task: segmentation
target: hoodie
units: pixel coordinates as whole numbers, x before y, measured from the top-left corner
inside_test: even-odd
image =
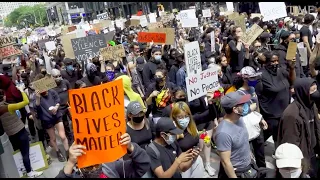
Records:
[[[286,143],[291,143],[296,145],[300,148],[303,153],[304,158],[308,160],[315,155],[315,148],[319,147],[320,141],[320,123],[317,112],[319,112],[314,104],[315,103],[311,103],[310,98],[309,91],[312,84],[317,82],[310,78],[300,78],[296,80],[294,86],[296,96],[295,101],[288,106],[284,112],[279,124],[279,128],[278,139],[279,144]]]
[[[134,151],[129,155],[131,159],[125,160],[118,160],[114,162],[102,164],[102,171],[105,176],[109,178],[141,178],[149,169],[150,171],[150,159],[145,150],[143,150],[140,146],[135,143],[131,143],[134,147]],[[69,175],[65,174],[63,170],[62,169],[56,177],[57,178],[80,178],[80,176],[74,172],[73,174]]]
[[[11,80],[10,78],[4,75],[0,75],[0,89],[4,90],[6,98],[6,102],[9,103],[17,103],[22,101],[23,100],[21,92],[19,91],[15,85]]]
[[[158,62],[160,63],[156,62],[152,57],[151,60],[144,65],[143,72],[143,78],[144,86],[147,87],[152,83],[155,82],[154,76],[157,68],[162,64],[164,63],[162,62]]]
[[[286,60],[287,48],[288,48],[287,45],[286,45],[282,43],[277,46],[274,47],[274,51],[276,51],[279,55],[279,64],[288,69],[288,64]],[[297,78],[301,78],[305,77],[305,73],[304,75],[303,70],[301,64],[301,60],[299,55],[297,52],[296,57],[296,62],[295,66],[296,76]]]

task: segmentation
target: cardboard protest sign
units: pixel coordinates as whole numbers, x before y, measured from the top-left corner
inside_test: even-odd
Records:
[[[72,48],[71,39],[75,39],[76,38],[76,34],[68,34],[70,35],[65,35],[61,37],[61,42],[63,46],[63,48],[65,52],[65,57],[73,59],[75,58],[75,56],[74,52]]]
[[[187,73],[188,76],[194,74],[200,73],[202,70],[201,61],[199,44],[198,41],[194,41],[189,43],[188,43],[184,45],[184,51],[185,61]]]
[[[101,29],[109,27],[110,25],[114,25],[113,24],[111,20],[99,20],[100,28]]]
[[[161,16],[161,22],[165,24],[166,23],[170,22],[171,18],[171,14],[165,14]]]
[[[297,47],[297,43],[295,42],[290,42],[288,46],[288,47],[286,55],[286,60],[293,60],[296,56]]]
[[[68,32],[71,32],[77,29],[77,26],[72,26],[68,27]]]
[[[81,89],[75,89],[69,90],[70,111],[71,113],[75,143],[86,146],[85,154],[78,158],[78,167],[81,168],[103,163],[113,162],[125,155],[127,152],[127,147],[120,145],[120,138],[126,131],[126,126],[124,100],[123,80],[117,80],[100,85]]]
[[[183,19],[181,20],[182,26],[183,27],[185,28],[190,27],[198,27],[199,26],[198,19],[199,18],[194,18],[196,19]]]
[[[53,41],[49,41],[45,43],[45,46],[47,50],[51,51],[56,49],[55,42]]]
[[[30,144],[29,153],[30,159],[30,163],[33,170],[38,171],[43,171],[49,167],[48,161],[47,160],[46,155],[42,142],[38,142]],[[19,149],[13,153],[13,158],[19,174],[20,179],[22,177],[27,173],[23,163],[23,158]]]
[[[233,20],[237,18],[238,16],[239,18],[239,13],[238,12],[234,12],[228,15],[228,19]]]
[[[264,23],[266,21],[274,20],[279,18],[286,17],[287,15],[286,7],[284,2],[259,2],[259,6],[262,17],[263,15],[263,19]]]
[[[32,83],[34,89],[40,91],[40,93],[44,92],[56,87],[57,85],[55,81],[56,80],[50,77],[46,77],[44,78],[43,78],[33,82]]]
[[[240,26],[243,32],[245,33],[246,31],[245,18],[245,14],[244,16],[243,14],[239,16],[234,19],[235,26]]]
[[[125,23],[127,27],[128,26],[136,26],[140,25],[140,20],[135,19],[131,19],[129,20]]]
[[[251,45],[251,44],[263,31],[263,30],[259,25],[255,24],[243,35],[242,40],[243,42],[248,44]]]
[[[149,32],[160,33],[165,33],[166,35],[166,40],[165,44],[168,45],[174,45],[175,43],[175,29],[173,28],[157,28],[155,29],[149,29]],[[153,43],[156,44],[164,44],[162,43]]]
[[[138,41],[139,43],[148,42],[163,43],[163,44],[166,43],[166,34],[164,33],[157,33],[143,32],[139,32],[138,35]]]
[[[19,49],[12,45],[8,45],[10,46],[0,47],[0,58],[6,58],[10,57],[14,55],[20,54],[22,52]]]
[[[122,44],[118,44],[120,45],[112,46],[111,46],[103,48],[100,49],[100,53],[102,56],[104,60],[104,61],[111,60],[115,60],[122,61],[122,57],[126,57],[125,50]]]
[[[157,23],[152,23],[148,24],[148,29],[162,28],[163,28],[163,26],[162,22],[155,22]]]
[[[206,70],[196,74],[188,75],[186,78],[186,85],[187,89],[188,101],[190,102],[203,96],[207,94],[207,91],[214,91],[218,89],[219,89],[220,85],[218,78],[218,69],[214,68],[210,68]]]
[[[5,37],[0,37],[0,47],[3,47],[11,45],[16,44],[16,38],[15,38],[11,36],[3,36]]]
[[[256,17],[262,18],[261,17],[263,16],[259,13],[251,13],[250,18],[252,19]]]
[[[71,42],[74,53],[78,61],[86,61],[91,58],[99,56],[99,52],[100,48],[103,48],[107,46],[106,40],[105,39],[104,34],[98,34],[100,35],[96,35],[79,38],[73,39],[71,39]]]
[[[211,10],[209,9],[204,9],[206,10],[202,10],[202,16],[205,17],[211,17]]]

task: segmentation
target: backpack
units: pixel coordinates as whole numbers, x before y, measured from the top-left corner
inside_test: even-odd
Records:
[[[152,140],[151,143],[149,143],[146,147],[146,148],[149,147],[155,152],[157,158],[159,159],[161,158],[160,156],[160,152],[153,142]],[[140,178],[157,178],[153,172],[151,168]],[[177,144],[176,146],[175,141],[172,145],[172,146],[176,151],[177,149]]]

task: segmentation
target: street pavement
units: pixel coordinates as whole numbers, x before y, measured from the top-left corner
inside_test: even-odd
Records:
[[[39,177],[41,178],[53,178],[57,176],[59,172],[63,167],[65,163],[66,162],[59,162],[53,149],[52,148],[50,152],[48,152],[51,157],[52,162],[49,166],[49,168],[45,170],[42,176]],[[268,168],[270,168],[274,169],[275,167],[275,161],[272,157],[272,154],[274,150],[274,146],[272,138],[271,137],[267,140],[265,148],[266,162]],[[215,150],[212,150],[211,159],[211,165],[216,171],[216,175],[212,177],[210,177],[205,171],[205,176],[202,178],[217,178],[220,166],[220,161],[219,157],[215,152]],[[63,147],[61,142],[58,136],[57,136],[59,147],[62,151],[63,149]]]

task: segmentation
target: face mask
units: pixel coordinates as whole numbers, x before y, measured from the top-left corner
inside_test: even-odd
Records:
[[[162,82],[162,78],[160,78],[156,77],[155,80],[157,84],[160,84]]]
[[[249,110],[250,108],[248,103],[244,103],[246,104],[243,104],[242,109],[242,113],[238,115],[242,116],[246,116],[249,112]]]
[[[110,82],[111,81],[114,79],[115,75],[116,74],[112,71],[107,71],[106,74]]]
[[[162,56],[161,55],[157,55],[154,57],[156,61],[161,61]]]
[[[71,71],[75,70],[74,69],[73,65],[69,65],[65,68],[68,70]]]
[[[190,119],[191,118],[187,117],[183,119],[178,119],[178,122],[180,126],[181,126],[183,130],[187,128],[190,121]]]
[[[273,65],[268,65],[268,67],[266,67],[272,71],[272,72],[276,73],[279,67],[279,64],[275,64]]]
[[[41,75],[42,73],[45,77],[47,73],[46,71],[45,71],[41,71]]]
[[[173,144],[176,139],[176,136],[174,135],[166,135],[168,136],[168,140],[164,138],[163,138],[168,145],[169,145]]]
[[[62,77],[57,77],[59,78],[55,78],[56,83],[61,83],[62,79]]]
[[[132,120],[133,122],[138,124],[142,122],[144,118],[144,116],[140,116],[142,117],[132,117]]]
[[[300,169],[291,170],[279,169],[279,171],[283,178],[299,178],[302,172],[302,170]]]
[[[312,101],[316,101],[320,99],[320,95],[319,91],[315,91],[314,93],[310,94],[310,98]]]
[[[248,86],[255,87],[258,82],[258,80],[256,80],[252,81],[248,80]]]
[[[179,98],[181,99],[176,99],[176,102],[186,102],[187,99],[185,98]]]

